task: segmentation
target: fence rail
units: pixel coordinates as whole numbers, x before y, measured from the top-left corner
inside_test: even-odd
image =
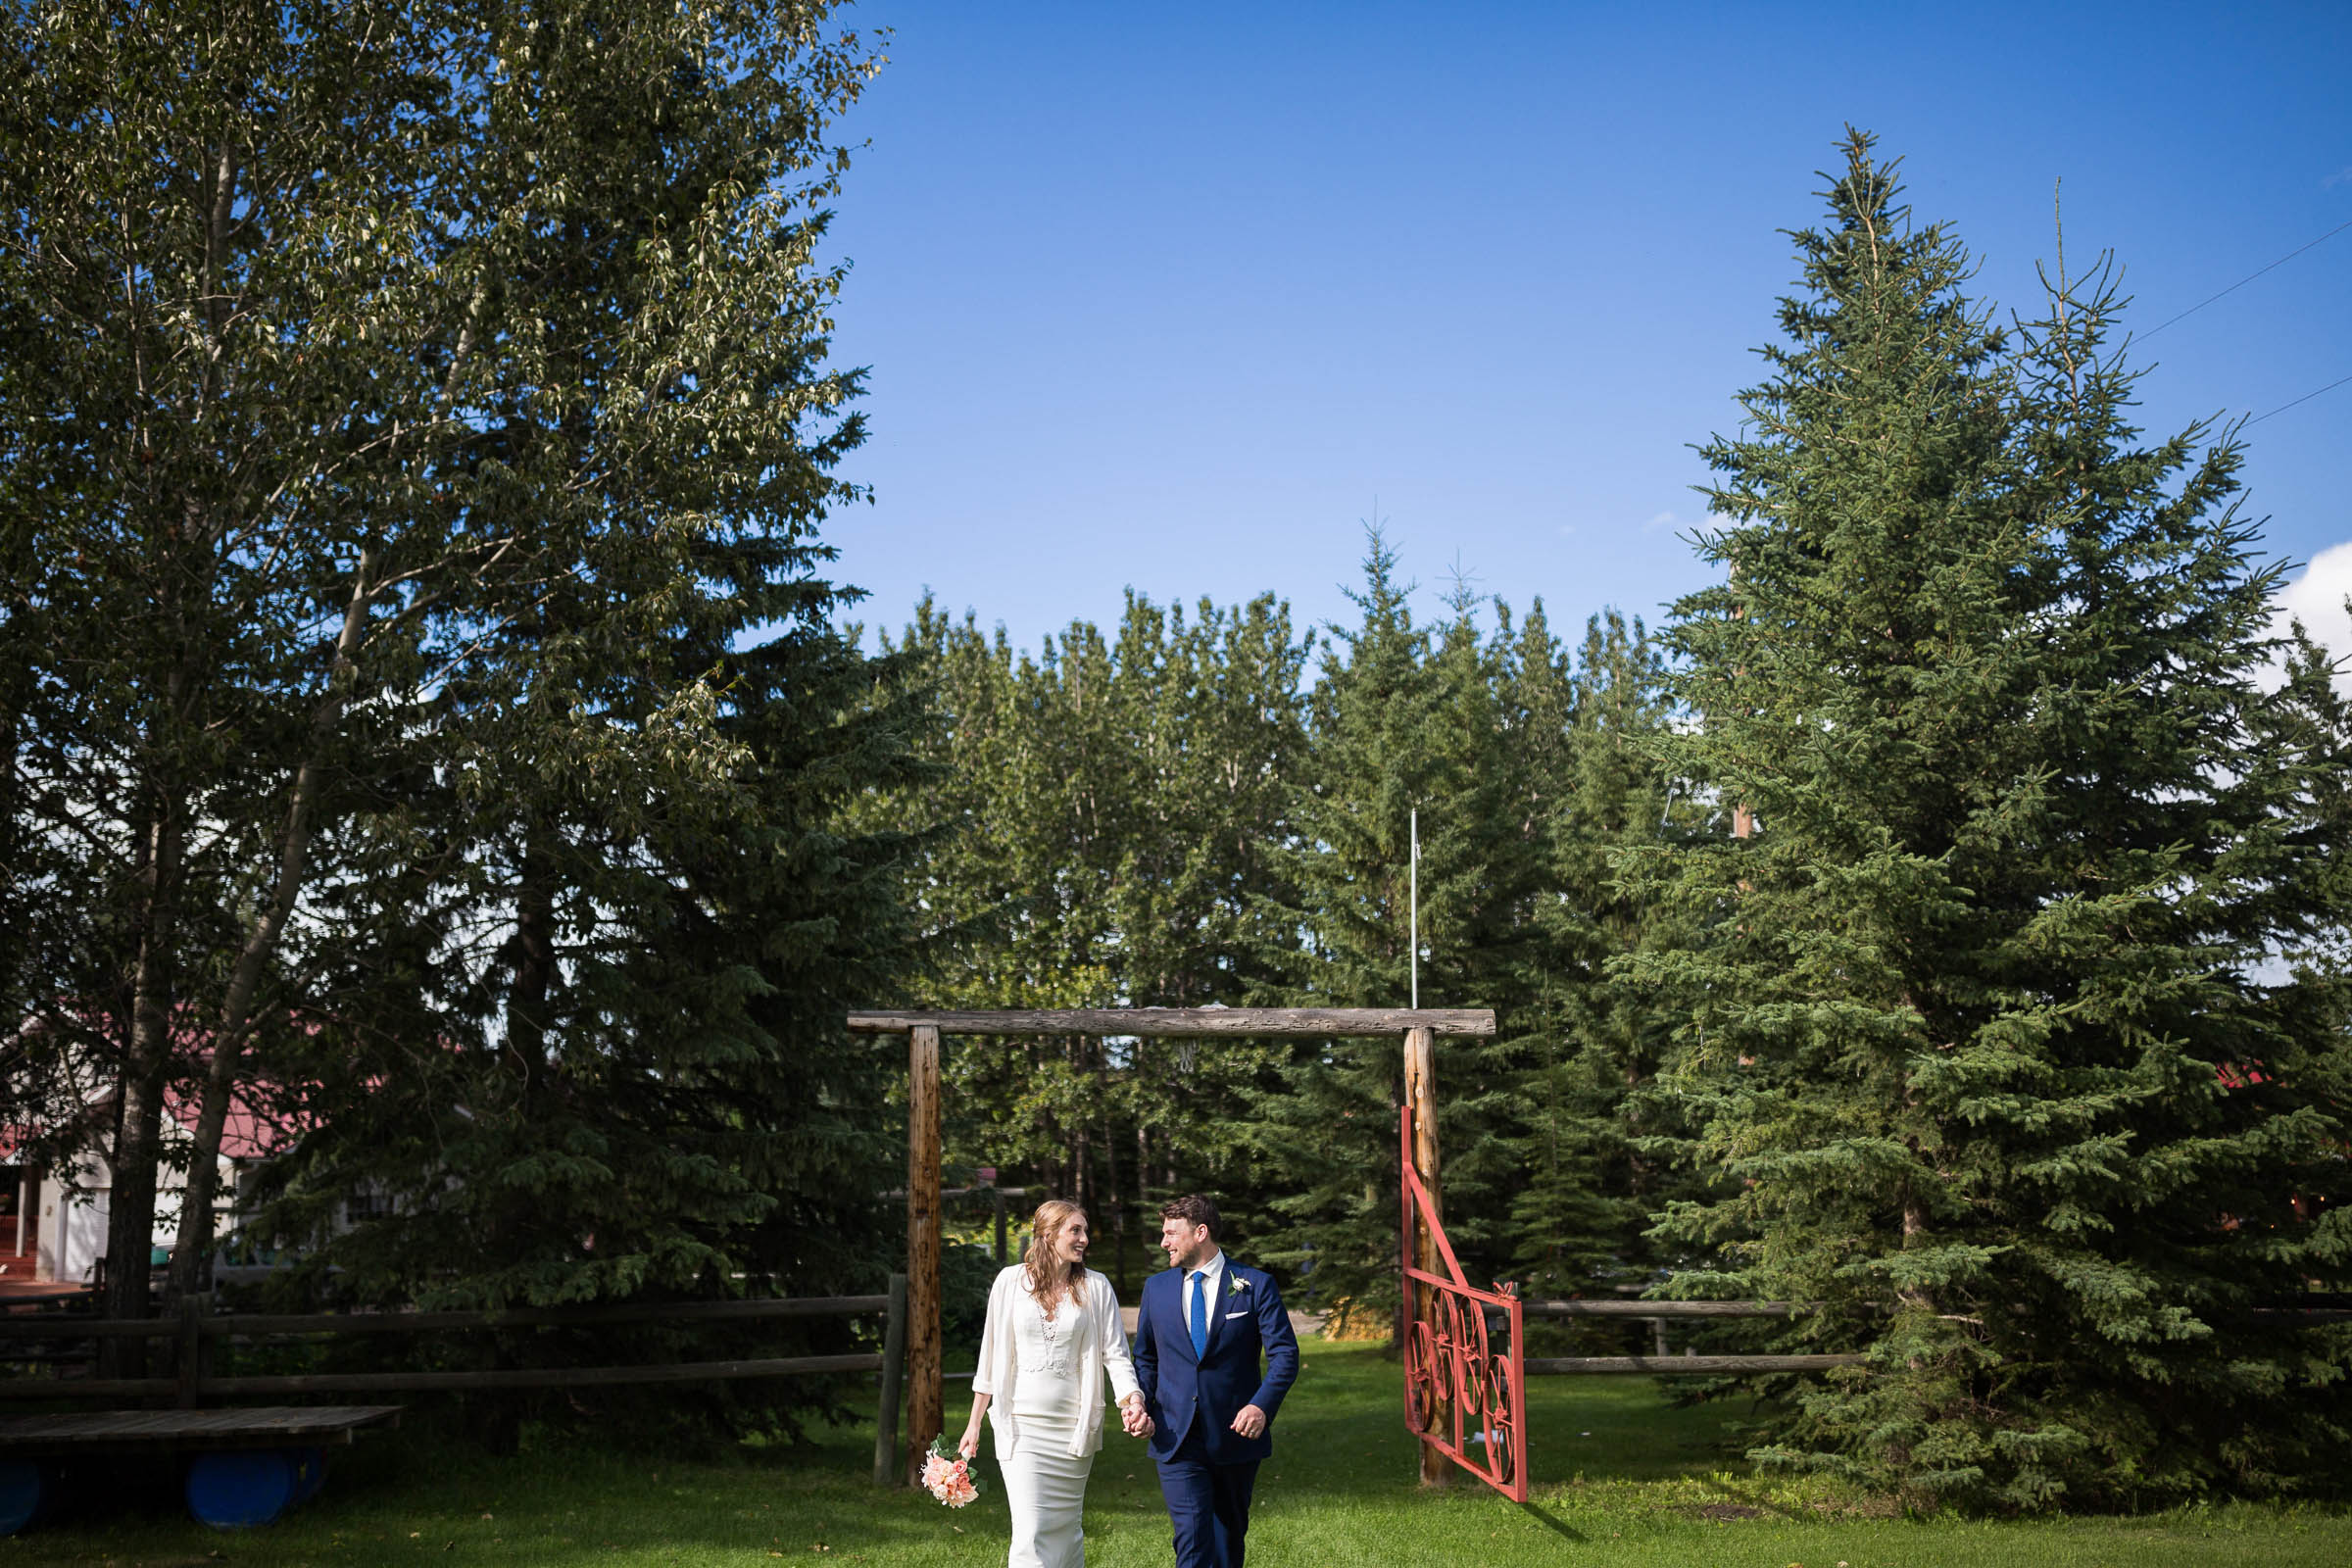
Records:
[[[483,1310],[292,1314],[210,1314],[205,1298],[189,1298],[173,1317],[124,1320],[46,1315],[21,1318],[0,1314],[0,1360],[14,1344],[163,1338],[178,1342],[174,1376],[131,1378],[0,1378],[0,1400],[116,1399],[169,1396],[189,1407],[205,1398],[627,1386],[769,1377],[879,1372],[881,1381],[874,1474],[878,1485],[895,1481],[898,1415],[906,1324],[906,1277],[895,1274],[885,1295]],[[885,1318],[882,1352],[598,1366],[480,1368],[467,1370],[213,1376],[206,1367],[208,1342],[229,1339],[275,1339],[674,1323],[735,1322],[878,1314]]]
[[[1819,1309],[1819,1302],[1744,1300],[1552,1300],[1523,1302],[1520,1309],[1524,1318],[1594,1318],[1660,1322],[1659,1351],[1651,1355],[1526,1357],[1522,1366],[1526,1376],[1592,1375],[1634,1373],[1664,1375],[1750,1375],[1812,1372],[1867,1363],[1866,1353],[1788,1353],[1671,1354],[1664,1349],[1663,1320],[1785,1319]],[[2247,1308],[2238,1315],[2240,1321],[2274,1327],[2310,1328],[2352,1319],[2352,1309],[2332,1303],[2319,1306]]]
[[[1640,1320],[1658,1318],[1684,1318],[1688,1319],[1787,1317],[1815,1308],[1815,1303],[1748,1300],[1687,1300],[1683,1301],[1556,1299],[1525,1302],[1522,1310],[1527,1317],[1610,1317]]]
[[[875,1314],[888,1312],[890,1297],[878,1296],[777,1298],[661,1303],[612,1303],[577,1307],[292,1314],[242,1313],[111,1320],[58,1316],[19,1319],[0,1316],[0,1346],[15,1341],[113,1338],[178,1338],[185,1334],[185,1317],[194,1316],[196,1334],[205,1339],[326,1336],[579,1326],[598,1327],[669,1321],[692,1322]]]
[[[1817,1371],[1866,1362],[1865,1354],[1703,1354],[1559,1357],[1527,1357],[1523,1363],[1526,1376],[1629,1373],[1649,1373],[1665,1375],[1724,1375]]]

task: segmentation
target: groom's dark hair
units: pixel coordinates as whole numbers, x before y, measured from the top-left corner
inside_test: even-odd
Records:
[[[1163,1221],[1171,1218],[1180,1219],[1189,1225],[1207,1227],[1211,1242],[1221,1242],[1224,1234],[1221,1217],[1215,1203],[1210,1199],[1197,1195],[1184,1195],[1165,1203],[1160,1211]]]

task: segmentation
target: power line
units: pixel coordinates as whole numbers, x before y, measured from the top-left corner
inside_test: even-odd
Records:
[[[2341,378],[2247,421],[2249,425],[2257,423],[2352,381],[2352,374]]]
[[[2137,335],[2143,341],[2230,293],[2348,228],[2352,228],[2352,219],[2290,252],[2212,296],[2190,307],[2146,332]]]

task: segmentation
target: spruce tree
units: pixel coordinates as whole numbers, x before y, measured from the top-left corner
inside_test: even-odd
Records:
[[[1541,824],[1526,810],[1508,717],[1507,651],[1481,635],[1473,597],[1457,591],[1438,636],[1414,622],[1396,554],[1378,528],[1371,530],[1355,625],[1331,630],[1309,709],[1310,767],[1294,791],[1285,873],[1298,900],[1266,929],[1305,933],[1305,943],[1279,949],[1285,983],[1263,1000],[1289,1005],[1401,1006],[1411,994],[1410,826],[1416,809],[1420,820],[1420,1004],[1507,1010],[1532,966],[1530,913],[1543,864]],[[1334,1039],[1290,1053],[1276,1081],[1260,1087],[1247,1133],[1271,1208],[1258,1255],[1300,1272],[1312,1300],[1347,1303],[1351,1318],[1381,1324],[1396,1303],[1397,1114],[1402,1089],[1401,1052],[1396,1038]],[[1514,1115],[1513,1030],[1488,1041],[1440,1038],[1436,1064],[1448,1231],[1469,1269],[1492,1276],[1501,1263],[1504,1214],[1519,1173],[1509,1146],[1494,1137]]]
[[[1638,1276],[1649,1262],[1645,1214],[1670,1197],[1668,1172],[1638,1146],[1649,1108],[1639,1101],[1670,1048],[1662,1010],[1610,965],[1662,938],[1658,912],[1620,884],[1617,861],[1624,853],[1673,841],[1680,816],[1654,751],[1668,717],[1661,656],[1642,625],[1611,610],[1592,616],[1573,664],[1549,639],[1539,604],[1520,635],[1517,667],[1523,734],[1519,751],[1532,761],[1529,808],[1547,824],[1536,971],[1526,989],[1516,1153],[1524,1175],[1511,1203],[1512,1268],[1530,1296],[1572,1296],[1593,1288],[1597,1275]]]
[[[1409,812],[1430,794],[1429,725],[1438,703],[1427,671],[1428,634],[1414,624],[1396,554],[1376,528],[1370,532],[1356,624],[1329,630],[1309,707],[1310,765],[1292,787],[1285,878],[1298,892],[1273,924],[1304,932],[1304,946],[1280,941],[1261,956],[1286,972],[1259,1000],[1265,1004],[1400,1005],[1410,991],[1408,933]],[[1255,1258],[1296,1274],[1301,1298],[1345,1309],[1350,1321],[1386,1322],[1396,1307],[1396,1115],[1402,1085],[1400,1054],[1394,1040],[1343,1039],[1293,1048],[1274,1081],[1258,1092],[1247,1134],[1252,1156],[1269,1180],[1269,1211],[1254,1226]]]
[[[2343,708],[2299,633],[2278,634],[2272,598],[2284,564],[2254,564],[2259,528],[2241,514],[2238,434],[2195,425],[2149,444],[2132,421],[2132,385],[2112,264],[2070,280],[2061,252],[2043,317],[2021,330],[2023,495],[2045,541],[2041,676],[2026,728],[2045,770],[2030,828],[2001,859],[2012,910],[2030,910],[1988,965],[2005,1004],[1994,1051],[1956,1055],[1916,1076],[1923,1092],[1967,1108],[1987,1152],[1981,1182],[2017,1234],[2000,1265],[2012,1295],[1986,1333],[2008,1352],[2005,1391],[2015,1408],[2081,1432],[2094,1462],[2076,1490],[2124,1498],[2328,1487],[2352,1444],[2334,1390],[2346,1360],[2340,1338],[2265,1323],[2255,1313],[2352,1279],[2344,1220],[2347,1060],[2341,978],[2306,961],[2346,917],[2332,820],[2345,765]]]
[[[1966,299],[1967,257],[1940,226],[1913,227],[1866,135],[1850,136],[1826,223],[1796,236],[1805,271],[1740,435],[1706,447],[1724,526],[1702,542],[1730,579],[1677,605],[1678,695],[1699,721],[1670,752],[1718,813],[1713,838],[1646,860],[1647,888],[1704,934],[1626,968],[1675,999],[1684,1026],[1675,1073],[1710,1192],[1668,1208],[1660,1239],[1713,1250],[1718,1267],[1677,1280],[1683,1289],[1821,1302],[1793,1336],[1812,1348],[1866,1348],[1869,1364],[1789,1388],[1795,1411],[1762,1460],[1841,1473],[1932,1500],[2022,1508],[2294,1484],[2343,1441],[2318,1391],[2335,1375],[2328,1335],[2271,1327],[2248,1312],[2344,1267],[2335,1220],[2296,1212],[2336,1194],[2341,1038],[2282,1027],[2295,1011],[2251,978],[2276,943],[2321,916],[2321,893],[2280,804],[2310,794],[2321,748],[2260,745],[2276,723],[2253,676],[2269,655],[2267,586],[2231,504],[2238,454],[2226,440],[2198,456],[2199,429],[2144,450],[2123,417],[2131,380],[2105,344],[2106,306],[2057,288],[2052,321],[2011,338]]]
[[[1203,600],[1189,619],[1177,606],[1163,619],[1146,604],[1131,605],[1119,637],[1118,700],[1139,766],[1129,833],[1103,883],[1103,899],[1117,929],[1123,1000],[1134,1005],[1244,1005],[1280,974],[1265,956],[1297,938],[1276,913],[1289,899],[1283,863],[1293,781],[1306,766],[1305,699],[1298,686],[1311,643],[1294,634],[1287,607],[1263,594],[1245,606],[1221,610]],[[1285,1055],[1281,1043],[1138,1040],[1120,1044],[1124,1120],[1134,1126],[1135,1193],[1144,1200],[1141,1229],[1148,1243],[1157,1218],[1148,1199],[1198,1186],[1222,1194],[1238,1224],[1250,1224],[1259,1210],[1257,1186],[1232,1129],[1248,1112],[1248,1095]],[[1153,641],[1162,650],[1154,660],[1143,656]]]
[[[1243,1003],[1269,983],[1266,954],[1288,934],[1268,928],[1290,787],[1304,752],[1300,673],[1307,648],[1272,595],[1239,607],[1161,607],[1133,592],[1113,632],[1076,620],[1028,656],[925,603],[894,646],[912,660],[936,694],[936,718],[922,744],[937,775],[916,788],[879,793],[863,808],[873,819],[915,824],[928,841],[909,881],[940,938],[936,964],[914,983],[913,1001],[960,1006],[1197,1005]],[[1249,1187],[1228,1128],[1275,1049],[1253,1043],[1070,1039],[981,1043],[950,1052],[950,1156],[1092,1203],[1099,1232],[1115,1241],[1132,1210],[1170,1191],[1203,1185],[1233,1197],[1236,1216],[1249,1211]]]
[[[1437,1076],[1446,1229],[1463,1266],[1481,1278],[1500,1278],[1510,1254],[1510,1209],[1528,1175],[1510,1137],[1522,1113],[1520,1070],[1543,1024],[1536,1003],[1545,959],[1538,907],[1544,901],[1555,819],[1544,808],[1558,782],[1568,741],[1558,729],[1557,663],[1540,605],[1524,633],[1516,632],[1508,604],[1476,596],[1458,577],[1446,596],[1449,614],[1432,651],[1428,674],[1435,700],[1424,743],[1434,766],[1420,811],[1422,854],[1420,927],[1424,937],[1420,993],[1424,1005],[1489,1008],[1496,1013],[1496,1035],[1446,1040],[1440,1048]],[[1486,610],[1496,617],[1492,637],[1479,622]]]

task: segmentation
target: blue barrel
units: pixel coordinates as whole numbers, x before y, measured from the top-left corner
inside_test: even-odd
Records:
[[[272,1522],[297,1499],[302,1486],[293,1450],[253,1449],[203,1452],[189,1460],[184,1488],[189,1513],[199,1522],[221,1529],[249,1528]]]
[[[0,1537],[12,1536],[36,1524],[49,1509],[57,1494],[56,1474],[51,1467],[32,1460],[11,1458],[0,1460]]]
[[[289,1505],[297,1505],[315,1496],[324,1483],[326,1469],[326,1456],[323,1447],[314,1446],[286,1451],[296,1470],[296,1492]]]

